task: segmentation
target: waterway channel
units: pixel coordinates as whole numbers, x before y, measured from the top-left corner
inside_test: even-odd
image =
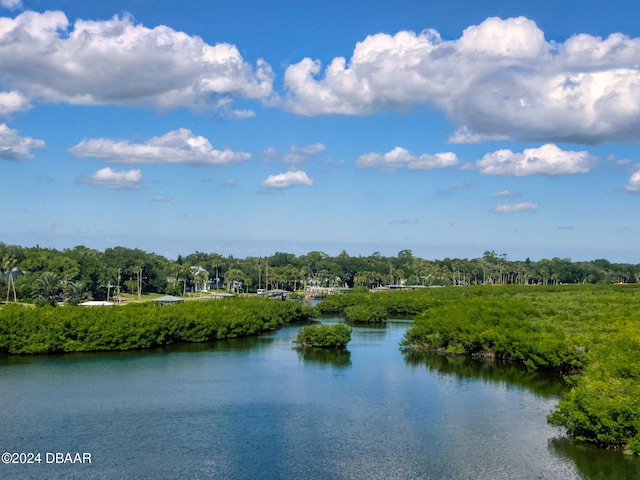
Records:
[[[0,358],[0,452],[41,454],[39,464],[0,464],[0,478],[166,479],[473,479],[628,480],[640,478],[640,460],[574,443],[544,420],[562,392],[562,385],[552,379],[509,366],[432,355],[406,356],[398,346],[408,322],[390,321],[386,328],[355,328],[347,353],[300,352],[291,344],[300,326],[290,326],[264,336],[208,344],[186,345],[146,351]],[[90,462],[58,463],[56,454],[90,454]]]

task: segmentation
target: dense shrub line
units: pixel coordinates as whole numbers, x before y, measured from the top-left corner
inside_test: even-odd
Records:
[[[528,300],[517,298],[492,298],[476,297],[452,302],[426,311],[418,316],[413,327],[408,330],[403,341],[403,346],[415,348],[424,348],[445,353],[475,356],[483,356],[521,362],[531,369],[558,371],[564,373],[576,372],[582,368],[584,360],[584,346],[577,343],[575,337],[568,337],[562,328],[552,323],[540,322],[541,312]]]
[[[258,334],[265,331],[274,330],[287,323],[308,320],[310,310],[299,302],[277,302],[269,299],[251,298],[233,298],[204,302],[188,302],[181,304],[160,307],[150,304],[135,304],[119,307],[86,308],[82,307],[32,308],[15,305],[6,305],[0,308],[0,354],[43,354],[67,352],[119,350],[146,348],[184,342],[200,342]]]
[[[372,305],[352,305],[344,309],[344,315],[347,322],[358,324],[358,323],[369,324],[381,324],[386,322],[387,318],[387,312],[384,307]]]
[[[342,316],[346,316],[346,310],[348,307],[365,305],[369,308],[374,308],[386,312],[386,317],[399,316],[415,315],[432,306],[434,301],[438,302],[438,299],[419,291],[394,291],[392,292],[355,292],[343,295],[334,295],[326,298],[315,307],[316,311],[320,314],[332,314]],[[448,289],[436,289],[441,293]],[[429,293],[433,290],[429,288]]]

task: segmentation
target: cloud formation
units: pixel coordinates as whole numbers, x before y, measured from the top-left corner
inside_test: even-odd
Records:
[[[536,203],[526,202],[522,202],[524,203],[520,203],[512,205],[505,204],[497,205],[494,209],[494,213],[512,213],[529,211],[533,211],[537,210],[538,206]]]
[[[426,170],[449,167],[458,164],[457,156],[453,152],[438,153],[434,155],[424,154],[417,157],[411,154],[408,150],[401,147],[395,147],[394,149],[384,154],[374,153],[365,154],[358,158],[357,162],[357,166],[361,168],[368,168],[381,167],[386,170],[394,171],[405,167],[412,170]]]
[[[0,0],[0,6],[4,8],[11,9],[17,9],[22,8],[22,1],[20,0]]]
[[[85,176],[80,179],[79,183],[99,186],[110,189],[127,189],[136,190],[142,188],[144,180],[141,170],[115,171],[108,167],[98,170],[95,174]]]
[[[135,144],[128,141],[116,141],[104,138],[94,139],[86,139],[69,149],[70,154],[80,158],[92,157],[104,159],[116,163],[136,164],[149,163],[183,163],[193,165],[225,165],[239,162],[249,159],[251,155],[245,152],[235,152],[229,149],[221,150],[214,149],[211,143],[204,137],[194,135],[190,130],[182,128],[158,137],[154,137],[141,144]]]
[[[222,98],[267,99],[272,96],[273,73],[269,65],[260,59],[254,68],[243,59],[236,46],[224,43],[209,45],[200,38],[176,31],[166,26],[159,26],[151,29],[134,23],[130,17],[115,17],[106,21],[77,20],[72,26],[63,12],[49,11],[42,13],[27,11],[14,18],[0,18],[0,66],[5,84],[45,101],[87,105],[106,104],[146,106],[161,110],[183,107],[199,110],[212,108]]]
[[[30,137],[21,137],[16,130],[10,128],[5,124],[0,124],[0,159],[12,161],[22,161],[33,157],[32,150],[37,149],[45,148],[46,144],[43,140],[34,139]]]
[[[325,145],[321,143],[317,143],[301,147],[295,146],[291,146],[286,152],[282,152],[274,148],[270,148],[263,151],[262,154],[263,159],[268,160],[275,160],[290,164],[300,164],[306,161],[308,158],[322,154],[326,149]]]
[[[0,118],[7,119],[9,118],[11,114],[15,112],[28,110],[31,106],[30,100],[22,93],[16,90],[8,92],[0,92]]]
[[[512,152],[508,148],[488,153],[480,160],[476,162],[475,166],[481,174],[489,175],[522,176],[535,174],[554,175],[565,175],[589,172],[596,164],[597,158],[585,151],[565,151],[553,144],[547,144],[537,148],[526,149],[521,153]]]
[[[303,171],[299,170],[293,170],[285,173],[274,175],[270,175],[261,185],[266,188],[275,189],[281,189],[290,187],[296,185],[305,185],[310,186],[313,184],[313,180]]]
[[[625,191],[632,193],[639,194],[640,194],[640,169],[638,169],[629,179],[626,186],[625,187]]]
[[[473,142],[514,137],[520,140],[552,142],[567,141],[590,144],[611,140],[640,140],[640,39],[615,33],[604,39],[585,34],[574,35],[562,43],[546,41],[544,33],[531,19],[519,18],[488,18],[479,25],[467,27],[459,39],[444,41],[434,29],[418,33],[403,31],[390,35],[381,33],[369,36],[357,43],[350,59],[336,57],[323,71],[320,61],[306,58],[288,67],[285,72],[286,108],[297,114],[309,116],[327,114],[366,115],[389,109],[406,110],[417,104],[445,112],[458,129],[450,139],[452,143]]]

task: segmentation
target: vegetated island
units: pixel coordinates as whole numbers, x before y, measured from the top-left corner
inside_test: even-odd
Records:
[[[428,289],[410,292],[358,293],[328,298],[316,307],[320,312],[341,315],[355,304],[384,309],[391,315],[415,314],[415,322],[405,335],[400,347],[408,353],[423,350],[435,351],[447,355],[461,355],[503,360],[519,363],[532,370],[552,371],[564,374],[570,389],[547,418],[551,425],[565,428],[568,434],[577,440],[595,443],[600,447],[621,449],[630,454],[640,454],[640,313],[640,287],[636,285],[601,285],[516,286]]]
[[[346,325],[340,323],[332,325],[319,324],[307,325],[300,329],[296,338],[293,342],[299,345],[300,348],[322,348],[339,350],[344,349],[351,339],[352,329]]]

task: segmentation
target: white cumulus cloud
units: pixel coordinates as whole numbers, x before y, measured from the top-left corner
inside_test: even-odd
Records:
[[[453,152],[438,153],[433,155],[425,154],[416,157],[407,150],[401,147],[395,147],[394,149],[384,154],[376,153],[365,154],[358,158],[357,162],[357,166],[363,168],[368,168],[381,167],[391,170],[395,170],[405,167],[414,170],[425,170],[449,167],[458,164],[458,158]]]
[[[266,188],[279,189],[287,188],[296,185],[305,185],[309,186],[313,184],[313,180],[303,171],[299,170],[293,170],[285,173],[274,175],[270,175],[261,185]]]
[[[119,141],[103,138],[83,140],[68,151],[73,155],[82,158],[91,157],[104,159],[116,163],[184,163],[194,165],[225,165],[249,159],[251,155],[245,152],[235,152],[229,149],[220,150],[214,149],[211,143],[204,137],[194,135],[190,130],[182,128],[168,133],[162,136],[154,137],[143,143],[133,143],[123,140]]]
[[[32,107],[29,98],[22,93],[16,90],[8,92],[0,92],[0,118],[7,118],[14,112],[27,110]]]
[[[136,24],[128,17],[117,17],[104,21],[77,20],[72,26],[63,12],[49,11],[42,13],[27,11],[14,18],[0,18],[0,68],[3,73],[3,82],[28,94],[46,101],[79,104],[109,104],[149,106],[160,110],[184,107],[196,110],[212,108],[222,98],[269,99],[272,95],[273,73],[269,65],[260,59],[254,67],[245,61],[236,46],[225,43],[209,45],[200,38],[162,26],[151,28]],[[239,116],[250,116],[248,112],[236,111]]]
[[[538,206],[536,203],[526,202],[516,204],[512,205],[506,204],[497,205],[494,209],[494,213],[512,213],[529,211],[533,211],[537,210]]]
[[[537,148],[526,149],[521,153],[512,151],[508,149],[504,149],[488,153],[480,160],[476,162],[475,166],[481,174],[489,175],[522,176],[535,174],[554,175],[565,175],[589,172],[596,164],[597,158],[585,151],[565,151],[553,144],[547,144]]]
[[[640,169],[634,173],[629,179],[625,188],[626,191],[632,193],[640,194]]]
[[[43,140],[34,139],[30,137],[21,137],[16,130],[10,128],[5,124],[0,124],[0,159],[14,161],[22,161],[33,157],[32,150],[37,149],[45,148],[46,144]]]
[[[286,108],[300,115],[343,114],[356,115],[370,114],[387,109],[406,110],[417,104],[445,112],[457,129],[449,142],[462,143],[501,139],[507,136],[529,141],[555,142],[564,141],[593,144],[609,140],[640,140],[640,39],[613,32],[607,39],[579,33],[563,42],[547,41],[543,32],[531,19],[519,18],[489,18],[478,25],[468,27],[457,40],[443,40],[433,29],[418,33],[402,31],[392,35],[381,33],[369,36],[357,43],[350,58],[336,57],[323,69],[320,61],[306,58],[288,67],[285,72]]]
[[[80,179],[79,183],[91,185],[95,185],[110,189],[141,189],[144,179],[141,170],[116,171],[107,167],[97,171],[95,174],[85,176]]]

